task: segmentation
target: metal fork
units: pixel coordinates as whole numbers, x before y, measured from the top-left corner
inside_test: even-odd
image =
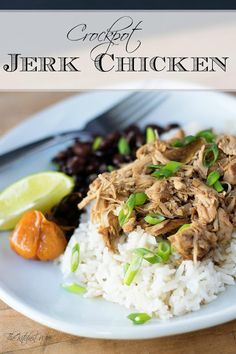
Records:
[[[149,92],[137,92],[133,93],[107,111],[96,117],[88,122],[83,129],[58,133],[33,142],[19,147],[0,155],[0,167],[15,160],[25,154],[34,152],[51,147],[58,144],[65,142],[74,138],[86,139],[91,138],[91,135],[96,134],[100,135],[105,135],[115,130],[119,130],[123,129],[129,125],[136,123],[149,114],[156,108],[160,106],[167,98],[167,94],[147,91]]]

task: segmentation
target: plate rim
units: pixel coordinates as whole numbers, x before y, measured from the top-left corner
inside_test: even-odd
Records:
[[[236,305],[233,305],[227,308],[227,310],[223,309],[210,315],[204,315],[201,317],[195,319],[189,318],[186,319],[184,315],[178,317],[180,322],[171,324],[171,319],[167,320],[162,320],[157,324],[161,324],[161,328],[156,326],[156,323],[149,323],[144,326],[136,326],[131,324],[128,332],[126,327],[122,332],[120,327],[113,329],[106,329],[102,326],[91,326],[83,328],[83,325],[79,324],[69,326],[62,321],[43,314],[39,311],[34,309],[27,305],[20,302],[12,295],[5,291],[3,287],[0,286],[0,297],[8,306],[29,318],[43,325],[61,332],[82,337],[98,339],[121,340],[141,340],[157,338],[183,334],[205,329],[213,327],[230,321],[236,319]],[[182,318],[184,319],[182,324],[181,322]]]

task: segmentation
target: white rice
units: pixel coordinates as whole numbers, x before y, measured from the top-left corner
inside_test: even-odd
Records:
[[[105,247],[102,237],[98,234],[96,226],[89,222],[82,223],[72,237],[62,258],[61,267],[65,280],[73,280],[88,288],[85,296],[90,298],[100,296],[109,301],[120,304],[133,311],[144,312],[162,319],[166,319],[193,311],[198,310],[202,304],[208,303],[216,298],[219,293],[225,290],[226,286],[234,284],[234,278],[236,274],[236,234],[234,234],[230,245],[225,251],[218,249],[214,254],[215,263],[209,259],[195,264],[191,261],[180,261],[177,254],[172,255],[168,264],[150,264],[144,260],[141,269],[130,286],[123,285],[125,263],[130,262],[133,249],[143,247],[150,249],[156,248],[156,238],[146,233],[139,227],[129,234],[125,242],[123,236],[118,245],[118,253],[114,254]],[[77,241],[80,245],[81,262],[76,272],[72,274],[70,270],[72,248]]]

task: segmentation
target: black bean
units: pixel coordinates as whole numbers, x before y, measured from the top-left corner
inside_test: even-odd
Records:
[[[98,169],[99,173],[102,173],[107,172],[107,165],[103,163],[103,164],[100,165]]]
[[[136,125],[135,124],[131,124],[131,125],[124,129],[124,132],[125,134],[130,132],[133,131],[131,132],[141,133],[141,129]]]
[[[97,150],[93,152],[94,156],[99,157],[100,157],[104,156],[104,152],[100,149]]]
[[[74,155],[73,148],[72,146],[68,148],[67,151],[67,157],[72,157]]]
[[[93,182],[97,177],[97,174],[92,174],[90,175],[89,175],[88,179],[89,183]]]
[[[113,160],[112,160],[114,165],[118,166],[123,163],[124,163],[124,156],[120,154],[115,154],[113,158]]]
[[[85,143],[77,142],[73,147],[73,151],[76,155],[80,156],[84,156],[88,155],[91,151],[91,145],[89,143]]]
[[[71,174],[68,169],[67,166],[68,165],[62,165],[60,169],[60,171],[66,174],[72,175]]]
[[[131,161],[134,161],[136,158],[136,149],[132,151],[131,154]]]
[[[129,144],[131,144],[136,141],[136,134],[138,134],[134,131],[130,131],[124,135]]]
[[[120,139],[121,135],[119,132],[115,132],[115,133],[110,134],[106,137],[103,140],[100,149],[104,151],[105,151],[116,148],[117,146],[118,140]]]
[[[85,160],[82,158],[75,156],[71,158],[70,158],[67,163],[67,168],[70,174],[76,174],[82,171],[84,171],[83,170],[85,166]]]
[[[55,158],[53,159],[56,161],[64,160],[67,159],[68,155],[68,154],[67,150],[66,150],[59,152]]]
[[[176,123],[172,123],[168,125],[167,125],[164,130],[166,131],[164,132],[167,132],[173,129],[177,129],[180,128],[180,125]]]
[[[132,161],[133,159],[132,160],[132,156],[130,153],[129,155],[125,155],[124,158],[124,162],[128,162],[127,163]]]
[[[86,167],[86,172],[88,175],[92,173],[92,174],[97,172],[95,171],[98,171],[99,167],[99,162],[95,160],[94,161],[92,160]]]
[[[136,147],[138,148],[145,144],[146,140],[146,136],[142,135],[143,134],[138,134],[136,137]]]
[[[113,131],[115,132],[110,133],[107,137],[106,139],[112,141],[118,141],[120,139],[121,135],[122,134],[118,131]]]

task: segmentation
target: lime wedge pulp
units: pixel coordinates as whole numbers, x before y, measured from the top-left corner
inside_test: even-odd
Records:
[[[71,192],[74,186],[73,178],[59,172],[41,172],[43,173],[34,174],[23,178],[8,187],[0,193],[0,230],[8,230],[14,228],[21,217],[26,211],[35,209],[44,212],[48,211],[55,205],[65,196]]]

